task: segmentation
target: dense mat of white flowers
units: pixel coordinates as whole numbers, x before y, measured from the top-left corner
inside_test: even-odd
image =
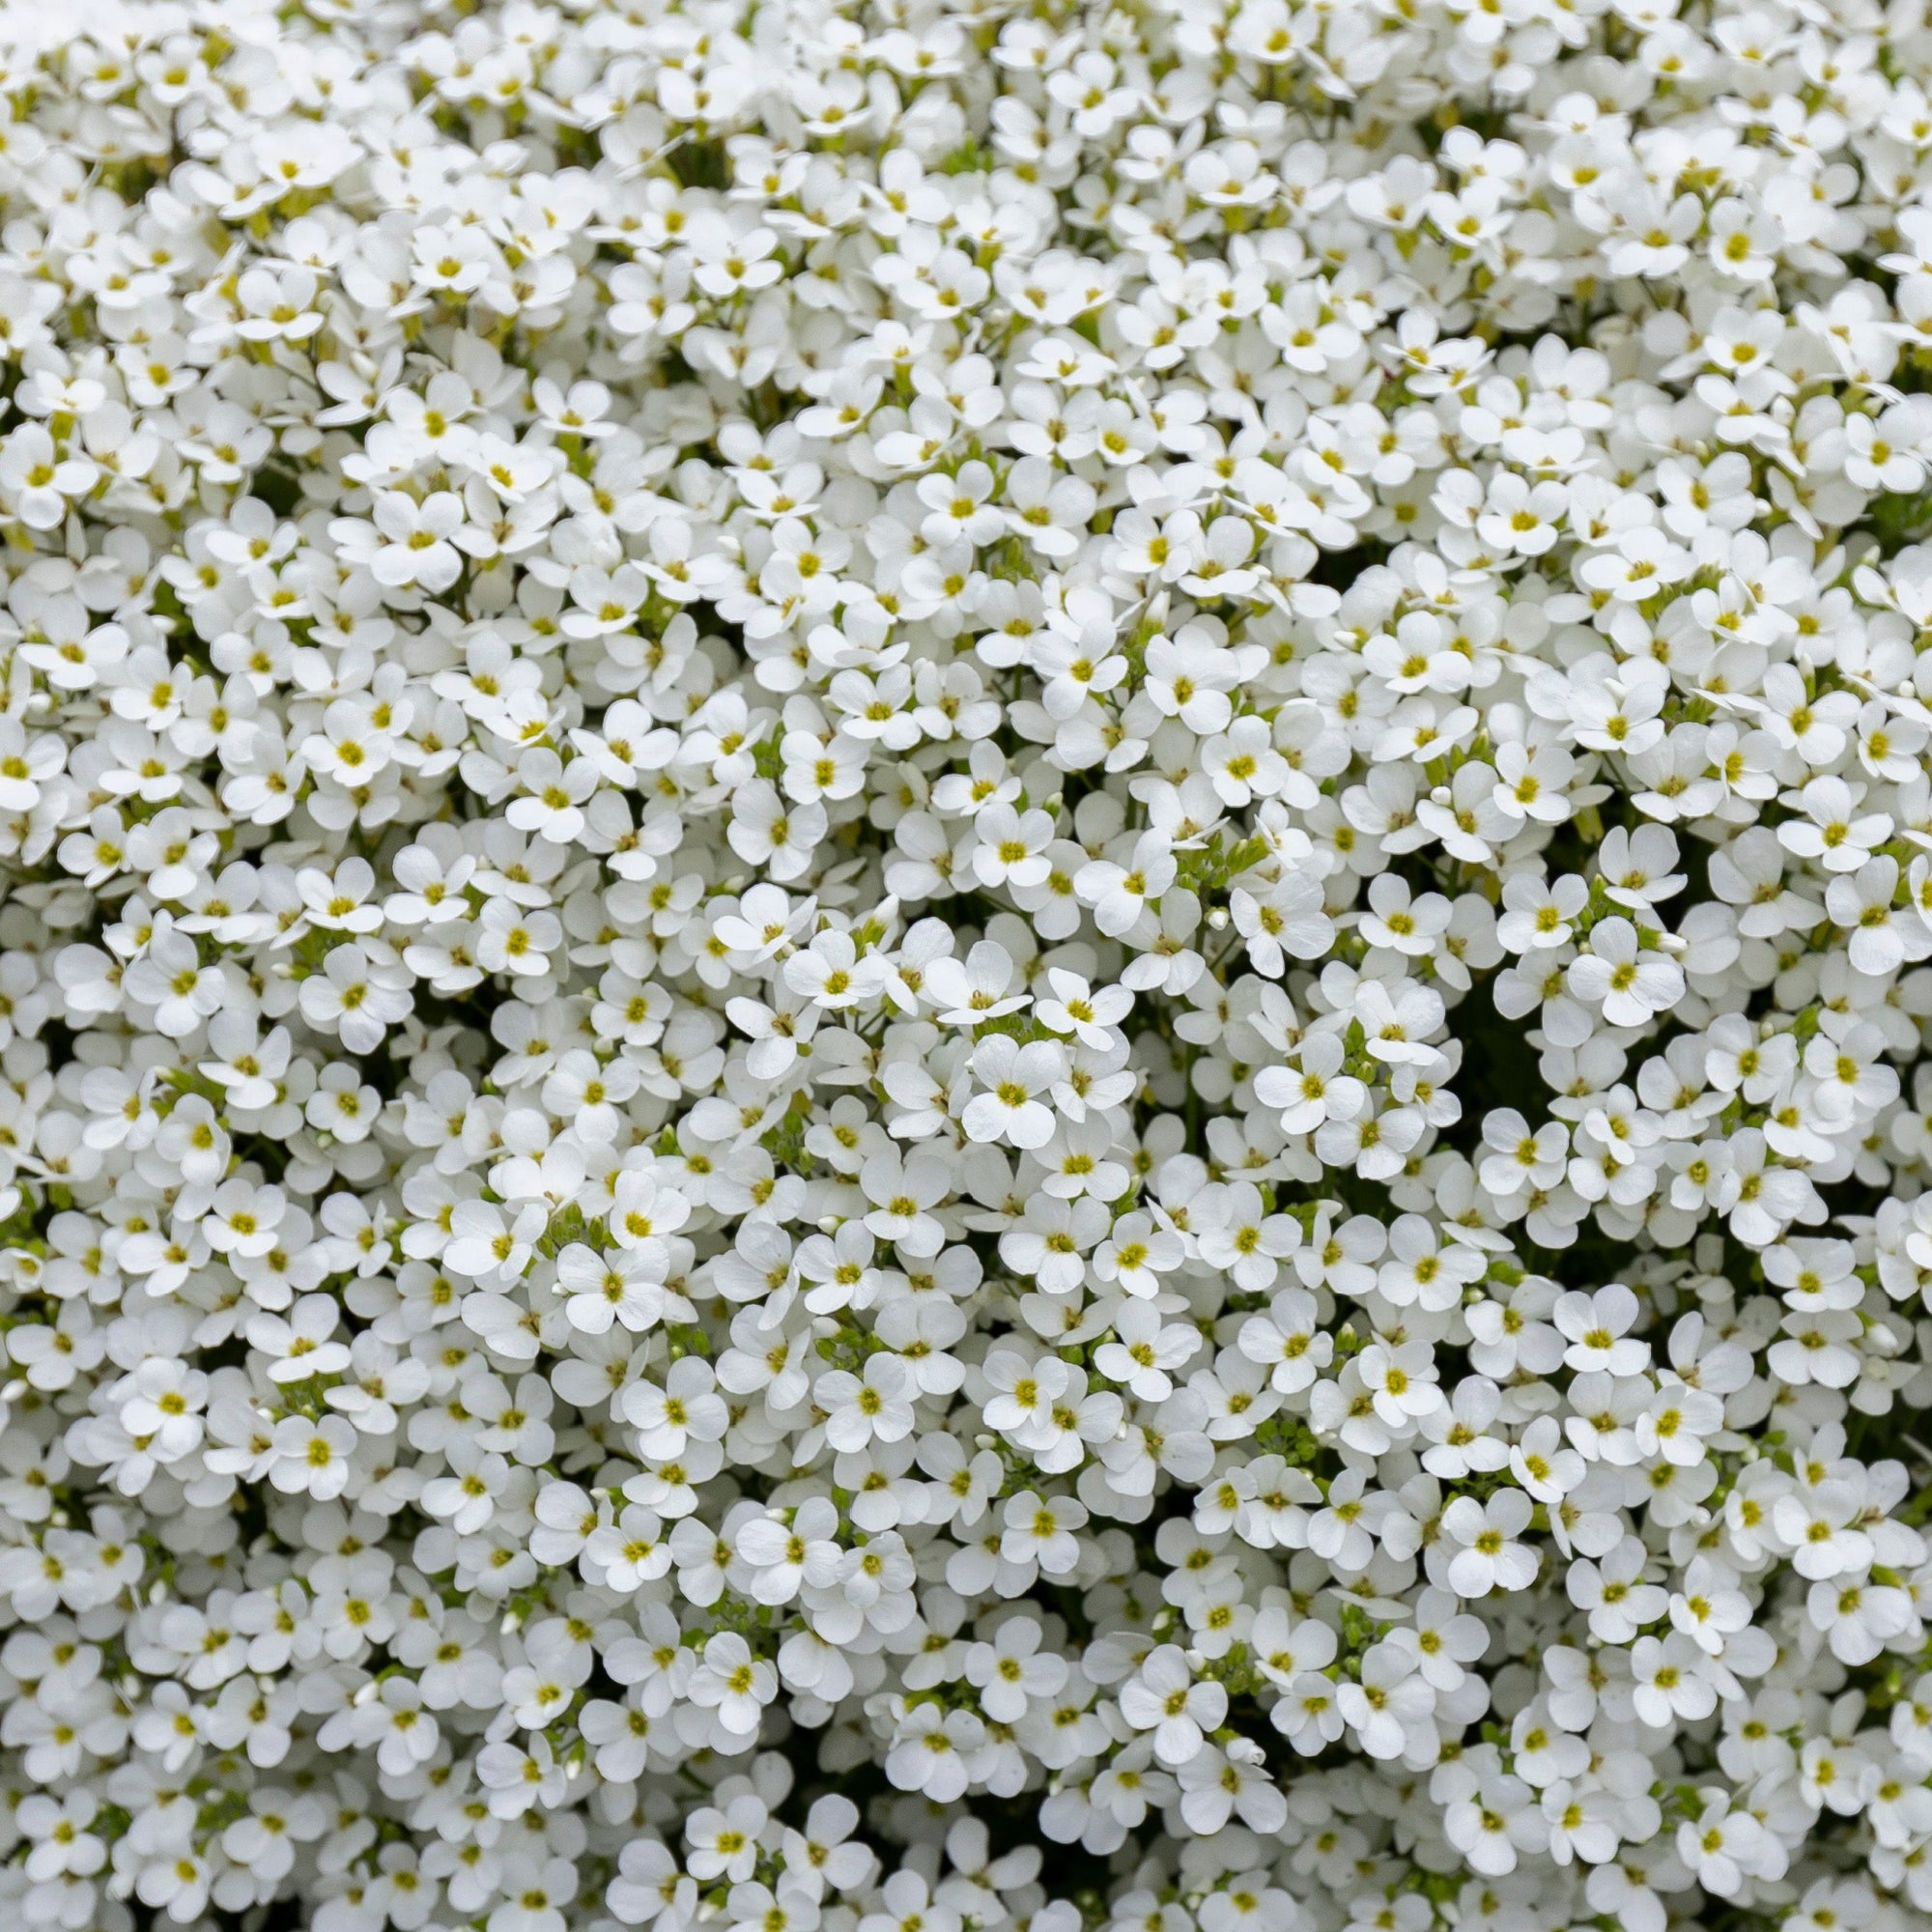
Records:
[[[1932,1923],[1932,1456],[1911,1435],[1932,1396],[1932,36],[1916,0],[6,0],[0,50],[0,1915],[23,1932],[313,1925],[320,1932],[1444,1932],[1903,1931]]]

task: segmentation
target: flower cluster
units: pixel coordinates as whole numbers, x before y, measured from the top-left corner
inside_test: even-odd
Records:
[[[0,1902],[24,1932],[311,1924],[320,1932],[1563,1932],[1575,1925],[1903,1932],[1932,1915],[1932,1455],[1910,1432],[1932,1402],[1932,32],[1911,0],[99,0],[0,8]]]

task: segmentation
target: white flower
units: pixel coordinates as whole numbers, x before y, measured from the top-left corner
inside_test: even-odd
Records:
[[[753,1659],[744,1638],[732,1632],[712,1637],[704,1648],[699,1665],[692,1674],[688,1690],[695,1704],[717,1711],[719,1725],[734,1739],[755,1733],[764,1707],[778,1694],[777,1675],[769,1663]]]
[[[1063,1074],[1065,1064],[1061,1050],[1049,1043],[1037,1041],[1023,1046],[1008,1036],[996,1035],[982,1041],[973,1055],[972,1069],[982,1090],[968,1102],[961,1120],[968,1134],[977,1142],[1008,1141],[1016,1148],[1035,1150],[1045,1146],[1053,1134],[1053,1110],[1038,1097]]]
[[[1122,1718],[1135,1728],[1152,1732],[1154,1753],[1166,1765],[1185,1765],[1199,1752],[1205,1733],[1217,1727],[1228,1707],[1227,1692],[1217,1682],[1193,1679],[1180,1649],[1167,1644],[1151,1652],[1142,1662],[1137,1676],[1122,1689],[1120,1703]]]
[[[1602,1007],[1606,1022],[1613,1026],[1642,1026],[1653,1014],[1668,1009],[1681,996],[1684,982],[1681,969],[1660,952],[1641,949],[1636,928],[1627,919],[1611,918],[1599,923],[1590,935],[1590,951],[1568,967],[1567,982],[1577,999]]]
[[[1486,1506],[1467,1496],[1456,1498],[1442,1514],[1442,1528],[1458,1547],[1447,1566],[1448,1585],[1463,1598],[1480,1598],[1493,1589],[1516,1592],[1530,1587],[1539,1564],[1534,1550],[1516,1539],[1528,1525],[1532,1510],[1530,1499],[1520,1490],[1506,1489],[1498,1491]]]
[[[898,1724],[886,1763],[887,1776],[898,1789],[922,1792],[935,1803],[949,1803],[966,1790],[974,1762],[984,1747],[984,1726],[972,1713],[960,1710],[947,1712],[934,1703],[912,1705]]]

